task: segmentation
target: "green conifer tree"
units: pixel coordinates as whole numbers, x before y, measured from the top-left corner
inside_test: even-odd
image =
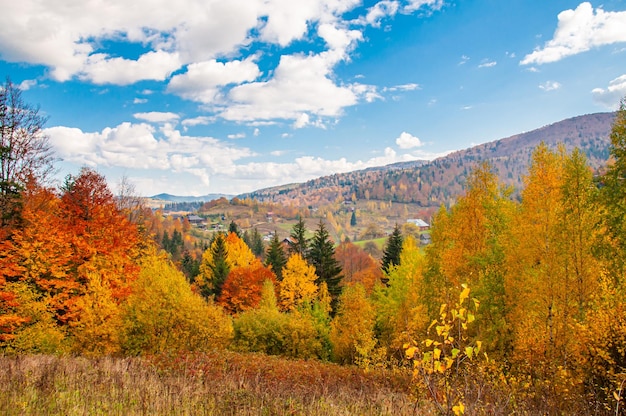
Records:
[[[334,243],[330,238],[329,234],[321,218],[316,231],[311,242],[308,255],[306,258],[315,268],[318,279],[315,283],[319,286],[323,281],[327,285],[329,294],[331,294],[333,310],[342,289],[341,284],[342,275],[341,274],[342,270],[341,266],[335,257]]]
[[[389,268],[393,265],[400,265],[400,256],[402,249],[403,239],[400,228],[398,224],[396,224],[392,233],[388,238],[385,248],[383,252],[382,265],[382,269],[385,274],[389,273]],[[386,279],[382,280],[386,283]]]
[[[276,276],[278,281],[282,281],[282,271],[287,262],[287,259],[285,251],[281,242],[278,238],[277,232],[274,232],[274,235],[267,250],[265,264],[267,267],[271,267]]]
[[[308,244],[308,240],[306,237],[306,226],[302,217],[299,217],[297,223],[293,227],[290,235],[291,239],[291,243],[289,247],[289,254],[300,254],[303,258],[307,258]]]
[[[228,250],[227,248],[225,236],[220,233],[215,240],[215,244],[211,246],[213,262],[209,265],[211,272],[211,293],[217,298],[220,296],[223,285],[230,271],[230,267],[227,261]]]

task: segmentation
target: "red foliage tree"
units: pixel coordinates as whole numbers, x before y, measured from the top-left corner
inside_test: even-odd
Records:
[[[261,298],[262,286],[265,281],[269,280],[276,284],[276,275],[268,268],[264,266],[259,260],[248,266],[239,267],[232,269],[222,287],[222,291],[218,301],[229,313],[237,313],[257,307]]]

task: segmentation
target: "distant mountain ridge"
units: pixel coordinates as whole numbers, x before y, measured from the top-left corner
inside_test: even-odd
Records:
[[[313,206],[335,201],[339,198],[347,200],[352,198],[414,203],[424,207],[436,207],[442,204],[450,205],[463,193],[467,176],[478,163],[489,161],[501,182],[520,190],[523,177],[527,172],[533,149],[543,141],[552,149],[561,143],[569,151],[577,147],[585,153],[592,168],[597,169],[606,164],[609,156],[610,134],[616,112],[583,115],[567,119],[530,131],[451,153],[435,160],[406,162],[317,178],[300,184],[292,184],[262,189],[238,197],[278,203],[290,203],[302,206]]]
[[[224,197],[228,199],[232,199],[233,195],[220,194],[209,194],[201,196],[178,196],[165,193],[160,194],[149,197],[149,199],[174,203],[191,202],[206,202]]]

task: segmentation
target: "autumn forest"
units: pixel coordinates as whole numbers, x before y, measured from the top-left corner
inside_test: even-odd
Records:
[[[145,206],[127,181],[114,192],[96,170],[86,167],[53,187],[49,181],[55,158],[41,130],[45,121],[34,107],[22,101],[19,89],[8,81],[0,89],[0,210],[0,359],[13,376],[1,376],[2,384],[14,386],[0,396],[10,407],[25,402],[24,414],[63,414],[61,381],[46,382],[42,376],[29,385],[24,359],[36,357],[57,369],[51,377],[89,370],[66,360],[89,360],[94,369],[116,362],[138,375],[134,382],[118,376],[130,390],[143,377],[161,386],[178,370],[186,399],[170,403],[197,414],[221,414],[226,407],[234,414],[328,414],[330,400],[339,414],[624,414],[626,371],[626,106],[623,100],[610,135],[610,156],[602,170],[591,170],[583,151],[537,145],[519,190],[500,182],[489,163],[477,163],[468,175],[464,193],[434,215],[427,246],[397,225],[385,238],[379,257],[347,239],[334,242],[321,212],[296,211],[288,239],[261,240],[254,230],[232,223],[230,228],[199,239],[187,220],[172,220]],[[156,407],[114,395],[130,414],[162,413],[177,414],[173,407]],[[236,395],[224,396],[212,376],[219,367],[223,384],[237,375]],[[91,404],[79,409],[86,412],[125,413]],[[213,393],[224,399],[223,408],[202,401]],[[340,397],[336,393],[356,384],[360,387]],[[264,384],[267,396],[254,396]],[[317,382],[326,387],[311,394]],[[288,379],[289,390],[276,380]],[[251,208],[263,202],[245,201]],[[27,387],[39,392],[26,396]]]

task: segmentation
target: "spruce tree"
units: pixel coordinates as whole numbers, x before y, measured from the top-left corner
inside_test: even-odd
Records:
[[[292,240],[289,247],[289,253],[292,254],[299,253],[303,258],[307,258],[308,242],[306,235],[306,226],[302,217],[298,217],[298,222],[293,227],[290,236]]]
[[[237,236],[241,238],[241,234],[239,228],[236,223],[232,220],[229,225],[229,233],[235,233]]]
[[[341,280],[343,276],[341,274],[342,270],[341,266],[335,257],[334,243],[330,238],[329,234],[321,218],[318,227],[311,242],[307,258],[310,264],[314,266],[318,278],[316,282],[318,286],[323,282],[325,282],[332,299],[332,305],[335,306],[338,298],[341,293]]]
[[[352,213],[350,223],[351,226],[356,226],[357,224],[357,220],[355,211],[352,211]]]
[[[400,255],[402,250],[403,238],[398,224],[396,224],[392,233],[388,238],[386,245],[383,252],[382,265],[382,270],[386,275],[389,271],[390,267],[393,265],[400,265]],[[386,279],[383,279],[385,283],[386,283]]]
[[[209,265],[212,274],[211,285],[211,291],[215,298],[219,297],[221,293],[222,287],[230,271],[230,268],[227,261],[227,256],[228,252],[226,242],[224,235],[220,233],[216,238],[214,243],[211,248],[212,252],[212,264]]]
[[[282,244],[278,238],[277,232],[274,232],[274,235],[267,250],[265,264],[268,268],[270,265],[272,270],[277,277],[277,281],[282,281],[282,271],[287,262],[287,257],[284,249]]]
[[[255,227],[252,232],[250,248],[255,255],[256,256],[260,258],[263,256],[265,247],[260,233],[259,233],[257,228]]]

